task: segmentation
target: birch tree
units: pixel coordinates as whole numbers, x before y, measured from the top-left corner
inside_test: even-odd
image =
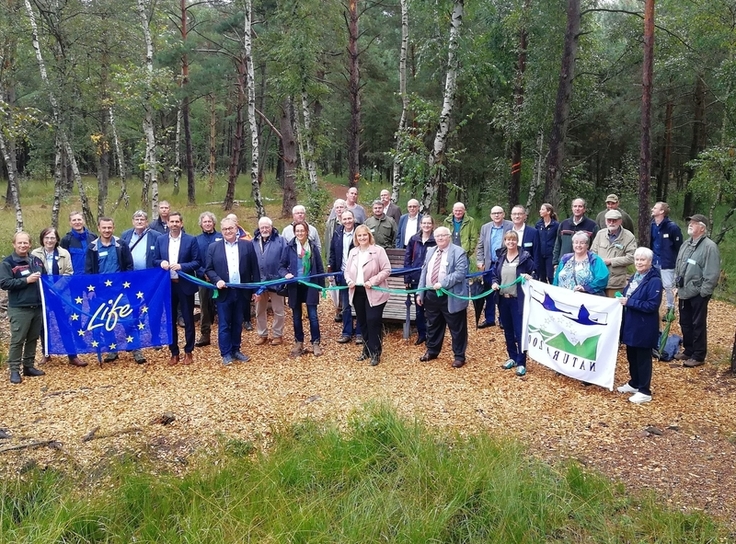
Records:
[[[409,99],[407,91],[407,54],[409,38],[408,0],[401,0],[401,40],[399,66],[399,92],[402,103],[402,111],[396,136],[396,140],[395,153],[393,163],[393,179],[391,201],[397,202],[402,179],[401,172],[401,165],[399,159],[401,147],[401,142],[406,129],[409,104]]]
[[[90,225],[95,224],[81,176],[71,143],[62,122],[61,110],[58,102],[50,84],[44,60],[41,51],[35,14],[29,0],[24,0],[26,11],[28,15],[32,31],[32,43],[39,68],[41,79],[48,95],[49,101],[52,108],[55,130],[57,131],[60,141],[71,167],[74,179],[77,185],[82,206],[82,211],[86,222]]]
[[[150,21],[145,0],[137,0],[137,5],[146,48],[145,53],[145,67],[146,79],[142,105],[144,110],[143,129],[146,141],[146,147],[144,163],[144,176],[141,199],[142,205],[145,209],[150,204],[153,219],[158,218],[157,150],[154,129],[152,96],[153,70],[153,43],[150,30]]]
[[[0,128],[0,149],[6,165],[9,178],[9,188],[14,206],[16,215],[16,231],[23,231],[23,219],[18,186],[18,180],[16,168],[16,162],[10,151],[10,147],[6,142],[5,131]],[[8,120],[9,116],[9,112],[2,112],[4,104],[2,100],[3,94],[3,90],[0,86],[0,114],[2,114],[4,126],[9,126]]]
[[[259,150],[258,127],[256,119],[256,111],[255,104],[256,100],[255,91],[255,82],[252,46],[252,0],[245,0],[245,6],[243,44],[247,70],[246,80],[248,117],[251,134],[251,191],[258,218],[265,216],[265,209],[261,195],[258,178]]]
[[[429,213],[432,205],[437,194],[444,170],[447,146],[447,140],[449,133],[452,114],[454,106],[459,64],[457,56],[457,51],[459,43],[459,34],[464,12],[464,0],[454,0],[448,46],[448,65],[445,83],[442,108],[440,116],[438,129],[435,136],[432,150],[429,157],[430,177],[424,188],[422,199],[422,213]]]

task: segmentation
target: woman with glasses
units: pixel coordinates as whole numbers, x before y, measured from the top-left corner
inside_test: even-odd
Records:
[[[41,260],[44,264],[47,274],[51,276],[70,276],[74,273],[71,254],[59,245],[60,239],[58,232],[54,227],[47,227],[41,231],[39,239],[41,246],[33,250],[31,254]],[[88,364],[78,358],[72,338],[62,335],[61,339],[68,356],[69,363],[75,366],[84,367]],[[47,316],[48,323],[61,320],[66,323],[70,319],[67,315],[54,312]],[[41,362],[46,363],[52,359],[47,354]],[[42,331],[43,346],[46,347],[45,336],[46,331]]]

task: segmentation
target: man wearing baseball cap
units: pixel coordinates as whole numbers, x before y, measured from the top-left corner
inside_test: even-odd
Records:
[[[601,230],[607,228],[605,215],[608,210],[617,210],[621,213],[622,219],[622,224],[623,228],[634,234],[634,224],[630,215],[619,207],[619,197],[615,194],[609,194],[606,198],[606,209],[601,211],[596,217],[596,223]]]
[[[720,274],[720,257],[717,245],[707,237],[708,220],[704,215],[696,214],[687,218],[689,239],[684,242],[679,250],[675,266],[675,280],[679,299],[678,304],[683,340],[683,352],[675,355],[675,359],[682,361],[684,367],[696,367],[704,364],[707,352],[707,311],[708,303],[718,282]]]

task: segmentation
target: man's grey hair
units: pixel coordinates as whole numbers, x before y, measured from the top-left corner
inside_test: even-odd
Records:
[[[215,216],[212,212],[207,211],[203,212],[199,215],[198,225],[199,223],[200,227],[204,218],[208,218],[214,223],[212,224],[217,224],[217,221]]]
[[[259,228],[262,226],[273,226],[273,222],[272,221],[269,217],[265,216],[264,216],[259,219],[258,224]]]
[[[148,215],[146,211],[142,210],[138,209],[140,210],[137,210],[133,213],[132,218],[134,219],[137,217],[143,217],[144,219],[148,219]]]
[[[292,209],[292,214],[298,212],[302,212],[306,213],[306,209],[305,206],[301,205],[297,204],[299,205],[295,205]]]
[[[347,206],[347,202],[343,199],[336,199],[333,204],[333,208],[337,208],[335,207],[340,206],[346,207]]]
[[[450,229],[444,226],[440,226],[435,229],[433,233],[434,236],[437,237],[437,235],[441,234],[450,235]]]

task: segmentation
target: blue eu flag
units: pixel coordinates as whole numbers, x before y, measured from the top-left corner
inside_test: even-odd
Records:
[[[170,276],[168,271],[157,268],[131,272],[68,276],[42,276],[41,282],[44,311],[45,344],[43,351],[47,354],[101,353],[113,351],[128,351],[136,349],[170,344],[172,340],[170,297]]]

